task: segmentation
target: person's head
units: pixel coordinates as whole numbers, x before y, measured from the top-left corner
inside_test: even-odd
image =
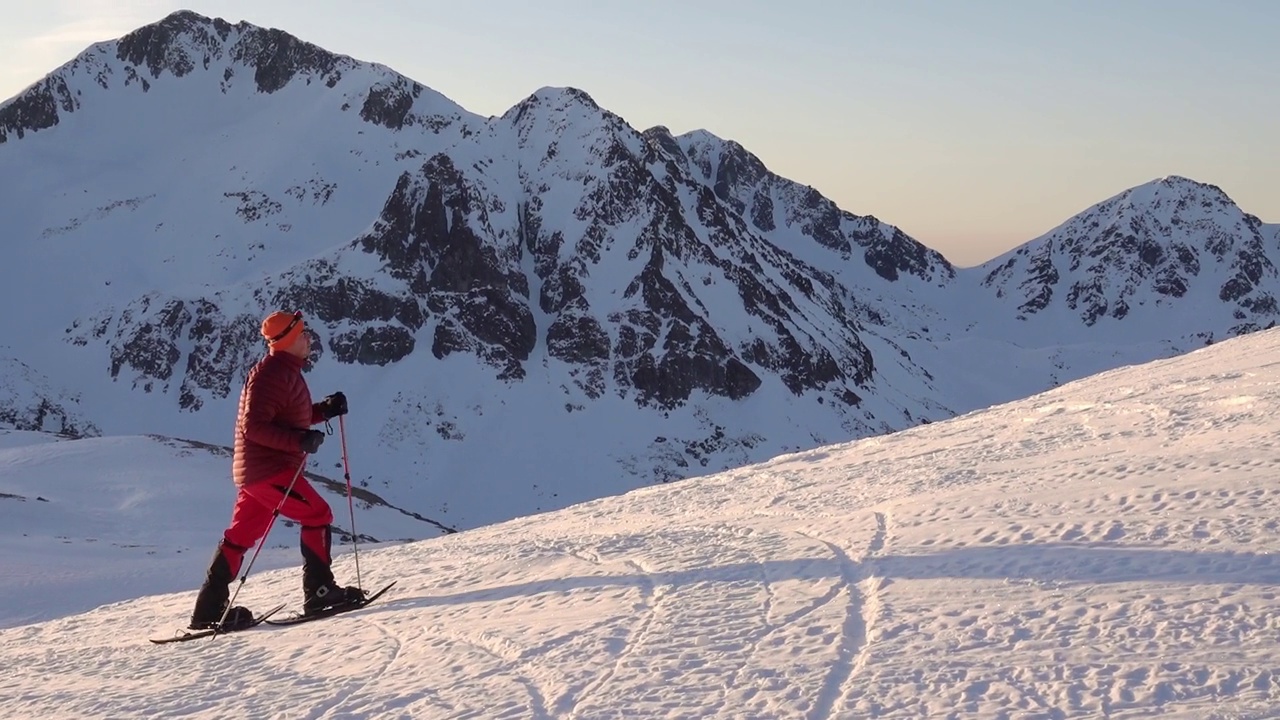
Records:
[[[267,316],[262,323],[261,332],[272,353],[282,352],[306,359],[310,352],[310,338],[306,332],[301,310],[294,312],[276,311]]]

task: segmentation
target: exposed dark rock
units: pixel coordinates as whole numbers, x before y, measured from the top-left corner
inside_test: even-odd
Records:
[[[187,340],[192,343],[192,350],[188,353],[186,371],[179,392],[179,405],[183,410],[198,411],[203,405],[204,390],[216,398],[226,398],[238,389],[249,368],[265,350],[259,328],[260,318],[246,315],[228,319],[213,302],[202,299],[191,304],[193,317],[187,331]]]
[[[111,376],[116,378],[125,366],[129,366],[146,377],[167,381],[172,377],[175,366],[182,354],[176,344],[182,330],[191,318],[182,300],[171,300],[153,315],[149,313],[151,301],[145,297],[135,309],[127,309],[120,318],[121,333],[111,352]],[[137,324],[131,323],[134,311],[147,316]]]
[[[939,254],[927,248],[895,228],[884,226],[872,216],[857,216],[843,211],[812,187],[803,186],[769,172],[755,156],[734,142],[700,139],[695,142],[691,166],[713,183],[716,197],[736,213],[749,219],[753,227],[767,234],[779,229],[775,217],[781,217],[787,228],[796,229],[822,246],[844,257],[849,257],[855,245],[864,248],[863,258],[868,267],[885,280],[896,280],[904,273],[927,280],[954,279],[956,269]]]
[[[751,218],[754,226],[762,231],[770,232],[776,229],[776,224],[774,218],[774,202],[767,188],[763,186],[758,191],[751,204]]]
[[[1240,212],[1219,188],[1172,176],[1129,191],[1077,215],[1045,238],[1018,250],[1013,258],[990,271],[983,283],[1002,297],[1008,284],[1018,281],[1027,300],[1018,310],[1027,314],[1042,311],[1053,302],[1056,288],[1065,276],[1070,284],[1062,298],[1068,308],[1076,310],[1085,325],[1092,325],[1105,315],[1120,320],[1132,314],[1134,299],[1149,291],[1159,295],[1161,305],[1186,297],[1205,269],[1227,270],[1228,278],[1218,289],[1219,300],[1238,305],[1237,320],[1252,314],[1272,319],[1275,306],[1270,294],[1259,288],[1278,276],[1258,221]],[[1029,259],[1020,278],[1014,273],[1018,256]]]
[[[1139,259],[1148,266],[1153,268],[1161,264],[1165,258],[1165,250],[1160,244],[1150,237],[1146,237],[1136,241],[1136,254]]]
[[[132,65],[147,68],[153,78],[158,78],[165,70],[180,79],[196,68],[197,58],[192,56],[192,52],[200,54],[201,66],[205,54],[216,50],[226,38],[231,29],[230,25],[222,20],[213,20],[189,11],[180,11],[171,14],[157,23],[145,26],[122,37],[117,46],[117,58]]]
[[[254,78],[259,92],[272,93],[283,88],[299,74],[311,75],[326,79],[326,84],[331,88],[336,82],[336,78],[325,77],[336,74],[340,64],[339,57],[314,45],[302,41],[280,30],[254,28],[238,45],[232,57],[255,68]]]
[[[77,420],[74,414],[62,405],[47,398],[40,398],[33,404],[26,407],[0,407],[0,423],[11,425],[17,430],[37,432],[51,432],[71,438],[91,437],[101,435],[101,431],[92,423]]]
[[[585,289],[580,279],[585,270],[581,264],[557,264],[553,272],[544,279],[539,300],[540,309],[549,314],[556,314],[562,312],[571,305],[581,304],[585,306]],[[541,247],[537,252],[540,257],[547,258],[555,257],[546,252],[547,248]]]
[[[650,261],[625,292],[627,297],[639,295],[646,310],[636,310],[610,319],[619,325],[619,334],[613,350],[615,379],[621,389],[634,388],[639,403],[671,408],[686,402],[695,389],[735,399],[743,398],[759,387],[761,381],[746,365],[736,358],[712,327],[689,307],[683,295],[663,274],[663,254],[660,246],[654,246]],[[664,343],[658,345],[660,335]]]
[[[370,89],[359,116],[368,122],[396,130],[402,129],[409,123],[411,110],[415,100],[423,89],[420,84],[405,82],[390,86],[376,86]]]
[[[55,390],[44,375],[30,366],[13,358],[0,358],[0,376],[4,377],[4,382],[0,389],[0,425],[6,425],[24,431],[55,433],[72,438],[101,435],[100,430],[91,422],[85,419],[79,409],[79,396]]]
[[[1155,279],[1152,286],[1155,291],[1161,294],[1177,298],[1183,297],[1186,293],[1188,289],[1187,281],[1172,267],[1165,267]]]
[[[586,364],[609,360],[610,354],[610,337],[592,315],[561,314],[547,330],[547,348],[550,356],[572,364]]]
[[[468,350],[502,370],[501,378],[523,378],[522,362],[527,359],[536,341],[536,330],[528,302],[528,279],[499,255],[495,247],[474,233],[466,220],[473,210],[485,207],[447,155],[438,155],[423,166],[420,178],[402,175],[374,230],[359,241],[364,250],[381,257],[391,275],[405,281],[414,293],[424,297],[427,310],[441,317],[431,348],[437,358]]]
[[[801,197],[795,209],[799,216],[801,231],[825,247],[840,252],[848,252],[852,249],[850,243],[841,230],[841,221],[844,215],[837,206],[812,187],[807,187]],[[869,252],[867,259],[869,265],[875,269],[879,263],[880,253]]]
[[[426,189],[409,173],[403,173],[386,203],[373,230],[357,240],[365,252],[379,255],[389,275],[405,282],[415,294],[424,294],[427,289],[427,279],[430,268],[426,244],[420,241],[420,235],[447,232],[447,217],[441,212],[427,213]],[[440,190],[434,189],[435,197],[430,204],[431,207],[443,207]]]
[[[146,67],[154,79],[166,71],[179,79],[199,67],[208,70],[214,57],[222,57],[254,68],[254,81],[259,92],[272,93],[281,89],[301,73],[323,77],[335,75],[344,60],[338,56],[277,29],[265,29],[243,23],[233,26],[221,19],[212,20],[189,11],[178,11],[154,24],[143,27],[123,37],[117,45],[117,58],[132,65]],[[229,48],[224,45],[234,29],[242,32],[239,41]],[[232,78],[230,67],[224,69],[223,82]],[[329,78],[331,88],[337,78]]]
[[[864,260],[879,276],[887,280],[896,281],[902,272],[922,278],[928,278],[932,267],[937,264],[943,268],[948,279],[954,276],[954,268],[944,259],[935,252],[908,237],[901,230],[894,228],[889,236],[879,232],[870,243],[866,244]]]
[[[1046,243],[1043,247],[1038,249],[1035,254],[1028,257],[1028,269],[1026,279],[1020,284],[1026,295],[1026,300],[1019,307],[1019,311],[1025,313],[1035,313],[1047,308],[1052,299],[1055,289],[1060,279],[1060,275],[1053,261],[1053,243]]]
[[[15,135],[19,139],[23,138],[27,132],[33,132],[54,127],[59,123],[59,108],[66,112],[72,112],[77,108],[77,102],[62,78],[50,77],[41,81],[14,99],[8,104],[0,108],[0,144],[6,142],[10,134]]]
[[[382,366],[398,361],[411,354],[415,346],[415,337],[406,329],[400,326],[384,325],[375,327],[365,327],[360,330],[353,330],[334,336],[330,341],[330,348],[334,354],[334,358],[342,362]]]
[[[275,307],[303,309],[308,315],[331,325],[348,321],[358,324],[380,325],[394,320],[414,333],[427,322],[418,300],[413,294],[395,294],[379,289],[370,281],[354,279],[343,275],[335,264],[326,260],[317,260],[304,264],[288,276],[290,283],[267,304]]]
[[[754,190],[770,174],[757,157],[749,153],[738,144],[730,142],[726,144],[726,148],[717,167],[713,188],[716,196],[733,208],[736,213],[741,214],[746,210],[746,204],[743,195],[751,199],[755,194]]]
[[[646,140],[657,145],[672,159],[687,163],[688,159],[684,151],[666,126],[656,126],[643,133]]]
[[[247,223],[258,221],[279,213],[283,210],[283,206],[260,191],[247,191],[243,192],[223,192],[224,197],[238,199],[239,203],[235,212]]]

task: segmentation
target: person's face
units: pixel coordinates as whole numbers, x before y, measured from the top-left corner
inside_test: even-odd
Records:
[[[312,343],[310,333],[304,329],[298,336],[290,349],[291,353],[301,358],[305,359],[309,357]]]

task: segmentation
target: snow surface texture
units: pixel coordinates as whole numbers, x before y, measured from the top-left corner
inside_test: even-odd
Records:
[[[1276,530],[1280,332],[1264,330],[1177,358],[1103,373],[1027,399],[894,434],[779,457],[765,463],[431,540],[371,549],[359,555],[366,587],[397,578],[400,584],[377,604],[357,613],[292,628],[265,628],[213,640],[158,647],[145,640],[182,625],[193,601],[193,590],[115,602],[86,613],[0,630],[0,717],[621,718],[1263,718],[1280,713],[1280,673],[1274,652],[1280,623],[1280,542]],[[64,579],[57,588],[0,584],[0,609],[18,602],[117,601],[135,577],[154,581],[178,567],[88,542],[80,518],[51,511],[37,526],[18,508],[47,498],[52,509],[79,497],[97,520],[94,537],[121,537],[148,527],[145,541],[162,557],[193,542],[173,499],[175,477],[187,488],[226,482],[216,463],[180,460],[159,444],[146,451],[130,438],[45,443],[41,435],[10,434],[0,464],[0,493],[0,527],[6,566],[40,546],[43,570]],[[264,570],[250,578],[240,598],[258,609],[297,598],[297,569]],[[131,493],[103,489],[77,468],[88,465],[109,476],[134,477]],[[182,554],[184,579],[193,588],[204,552]],[[354,579],[352,556],[345,552],[336,563],[340,579]],[[19,531],[64,535],[63,544],[19,536]]]

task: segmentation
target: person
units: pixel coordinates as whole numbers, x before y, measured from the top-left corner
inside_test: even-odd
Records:
[[[235,433],[232,475],[238,490],[230,523],[217,547],[194,605],[190,629],[214,628],[226,616],[222,629],[235,629],[249,624],[254,616],[245,606],[227,607],[230,583],[238,575],[245,553],[267,534],[278,506],[280,514],[299,524],[303,569],[304,614],[361,600],[365,595],[359,588],[336,586],[331,568],[331,509],[302,474],[306,454],[316,454],[326,434],[310,427],[348,412],[346,397],[340,391],[313,404],[302,371],[312,346],[301,312],[276,311],[265,317],[260,328],[269,352],[249,372],[239,402]]]

